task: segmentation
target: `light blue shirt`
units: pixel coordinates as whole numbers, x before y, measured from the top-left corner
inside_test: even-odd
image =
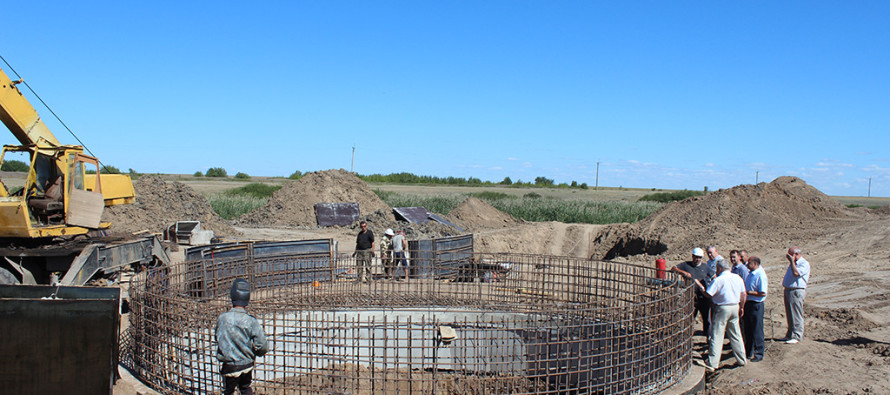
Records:
[[[718,256],[713,259],[710,259],[706,262],[711,271],[716,273],[716,261],[725,259],[722,256],[718,254]]]
[[[795,262],[799,276],[795,276],[789,265],[784,276],[782,284],[784,288],[793,288],[806,289],[810,273],[810,265],[805,259],[801,258]]]
[[[749,274],[749,269],[743,264],[741,263],[732,267],[731,272],[736,274],[740,276],[743,280],[746,280]]]
[[[748,293],[747,298],[748,301],[759,302],[763,302],[767,296],[754,296],[750,293],[751,291],[767,293],[768,291],[768,280],[765,271],[762,267],[759,267],[753,271],[751,271],[745,281],[745,288]]]

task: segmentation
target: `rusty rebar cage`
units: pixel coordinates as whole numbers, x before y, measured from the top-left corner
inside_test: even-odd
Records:
[[[137,376],[162,393],[219,393],[222,385],[213,332],[217,317],[231,307],[227,292],[235,277],[247,278],[254,288],[248,311],[262,322],[272,350],[256,362],[253,387],[263,394],[502,394],[599,393],[656,393],[682,380],[690,367],[693,329],[692,287],[673,275],[639,265],[554,256],[470,253],[459,256],[438,256],[413,265],[407,280],[393,280],[377,267],[367,282],[357,281],[354,258],[275,256],[193,260],[168,268],[147,271],[134,278],[130,291],[130,325],[122,349],[122,360]],[[420,250],[410,256],[424,256]]]

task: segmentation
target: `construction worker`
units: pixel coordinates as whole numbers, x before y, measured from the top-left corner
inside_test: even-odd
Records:
[[[380,252],[381,260],[384,270],[384,274],[386,278],[391,279],[393,274],[393,261],[392,257],[393,253],[392,240],[395,235],[393,229],[386,229],[384,236],[381,240],[380,247]]]
[[[257,356],[262,356],[270,350],[262,327],[257,319],[247,314],[245,308],[248,304],[250,299],[250,285],[246,280],[238,278],[234,281],[230,291],[230,298],[234,307],[219,317],[214,331],[218,347],[217,352],[217,358],[222,364],[221,372],[224,382],[224,394],[229,395],[234,394],[237,387],[241,395],[253,395],[251,386],[254,363]]]

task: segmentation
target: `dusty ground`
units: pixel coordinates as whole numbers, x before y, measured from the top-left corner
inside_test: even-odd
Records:
[[[640,223],[632,225],[584,225],[556,223],[527,223],[493,215],[485,205],[474,207],[468,215],[455,213],[451,218],[471,228],[477,251],[568,255],[599,258],[612,251],[616,259],[648,264],[660,256],[667,257],[670,266],[684,259],[692,247],[715,243],[725,257],[729,249],[746,248],[751,255],[762,257],[769,279],[766,321],[768,348],[764,361],[739,368],[729,368],[734,362],[727,351],[723,368],[707,376],[707,392],[717,394],[799,394],[890,393],[890,257],[890,212],[886,209],[846,208],[842,200],[830,198],[798,179],[783,178],[767,184],[745,185],[667,206]],[[781,296],[781,279],[785,269],[785,247],[799,244],[813,267],[806,302],[806,330],[803,342],[794,346],[768,340],[784,336],[785,320]],[[241,224],[233,232],[236,238],[278,240],[318,238],[332,238],[338,241],[341,254],[353,251],[356,229],[349,227],[320,229],[312,226],[284,226],[252,221],[249,225]],[[147,393],[123,379],[114,390],[116,394]],[[289,211],[275,211],[273,206],[264,216],[285,221]],[[393,224],[378,217],[372,228],[378,234]],[[279,201],[280,206],[314,203]],[[192,195],[188,189],[176,186],[170,189]],[[658,251],[655,255],[645,254],[646,246]],[[867,200],[865,205],[876,205],[884,200]],[[416,229],[417,234],[427,234],[427,229]]]

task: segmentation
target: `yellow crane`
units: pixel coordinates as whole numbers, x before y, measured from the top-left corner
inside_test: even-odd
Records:
[[[30,165],[24,187],[13,194],[3,185],[0,189],[0,237],[12,237],[33,238],[85,234],[93,230],[107,228],[110,224],[100,222],[103,209],[107,205],[131,203],[136,195],[129,175],[102,175],[98,159],[85,154],[82,145],[62,145],[50,131],[17,86],[22,81],[13,81],[0,69],[0,118],[21,144],[17,145],[4,145],[0,157],[1,164],[7,152],[27,152],[30,157]],[[93,170],[94,174],[87,174],[87,170]]]
[[[0,282],[14,282],[10,276],[20,283],[36,283],[53,282],[54,276],[67,275],[72,263],[77,265],[78,255],[85,251],[85,245],[52,248],[46,246],[60,246],[66,238],[79,235],[103,235],[103,231],[111,224],[100,220],[105,206],[133,203],[135,191],[129,175],[102,174],[99,159],[84,153],[84,148],[79,145],[63,145],[50,131],[34,108],[18,88],[23,80],[13,80],[0,68],[0,119],[21,144],[3,146],[0,158],[1,165],[7,152],[26,152],[31,160],[23,188],[11,191],[0,182],[0,258]],[[80,279],[67,281],[74,284],[87,281],[94,273],[79,273]],[[141,261],[150,259],[142,256]]]

